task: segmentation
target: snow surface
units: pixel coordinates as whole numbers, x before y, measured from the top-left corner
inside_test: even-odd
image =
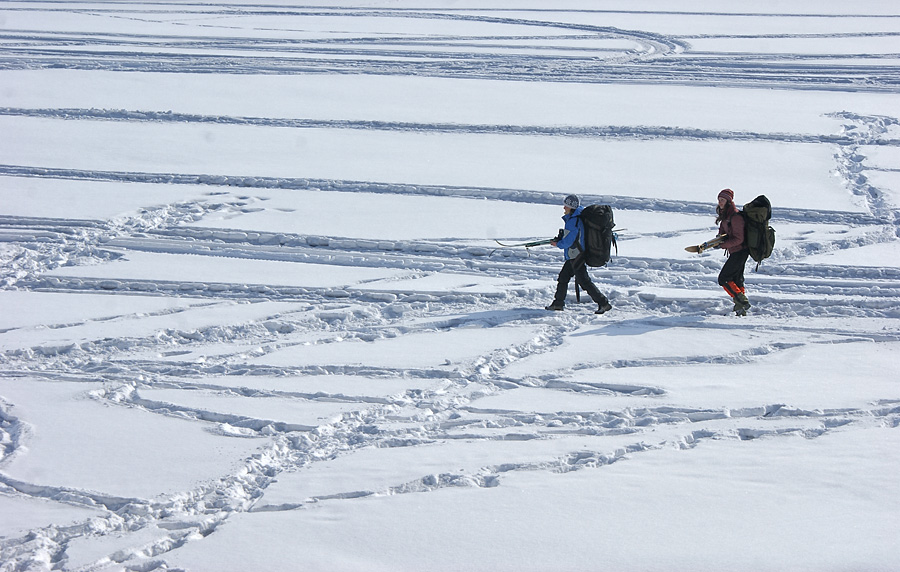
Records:
[[[0,8],[0,523],[0,572],[25,571],[470,570],[827,571],[900,569],[900,454],[900,100],[898,94],[900,12],[894,2],[829,0],[728,5],[701,0],[630,2],[423,2],[232,2],[5,2]],[[558,249],[498,246],[553,236],[562,224],[562,198],[572,192],[615,207],[619,253],[606,268],[590,271],[614,309],[600,317],[570,292],[566,312],[546,312],[562,260]],[[719,250],[696,255],[683,250],[714,235],[714,197],[729,186],[740,204],[765,193],[772,201],[777,250],[757,269],[747,264],[750,315],[738,319],[715,279],[724,261]]]

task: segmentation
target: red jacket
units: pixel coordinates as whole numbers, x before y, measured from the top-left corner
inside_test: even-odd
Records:
[[[720,246],[728,251],[730,255],[743,249],[744,237],[744,218],[733,204],[729,204],[732,210],[720,223],[719,228],[719,234],[727,234],[727,239]]]

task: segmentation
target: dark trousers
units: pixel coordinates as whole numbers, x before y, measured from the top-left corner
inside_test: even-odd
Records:
[[[574,277],[577,285],[587,293],[595,303],[602,304],[607,302],[606,296],[602,294],[592,281],[588,273],[586,264],[580,259],[574,260],[567,260],[563,266],[559,274],[557,287],[554,299],[559,303],[564,303],[567,293],[569,282]]]
[[[718,284],[721,286],[733,297],[739,293],[744,293],[744,275],[745,265],[750,253],[748,249],[744,249],[730,255],[724,265],[718,277]]]

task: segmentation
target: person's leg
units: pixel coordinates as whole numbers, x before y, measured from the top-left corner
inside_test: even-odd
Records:
[[[746,314],[746,310],[751,306],[745,293],[744,282],[744,270],[749,254],[749,250],[745,249],[729,256],[718,277],[718,284],[731,296],[734,301],[734,310],[737,314],[742,315]]]
[[[724,265],[718,276],[718,284],[724,288],[729,295],[733,297],[740,292],[743,285],[743,275],[746,262],[750,252],[746,249],[730,255]]]
[[[598,304],[598,309],[596,313],[601,314],[611,309],[608,299],[597,287],[590,278],[586,265],[582,263],[575,272],[575,278],[576,282],[591,298],[594,302]]]
[[[742,258],[736,263],[737,267],[735,270],[736,276],[735,274],[734,281],[739,289],[741,294],[745,294],[744,280],[745,266],[750,254],[748,248],[734,255]]]
[[[571,263],[570,261],[566,261],[560,271],[557,281],[557,286],[553,302],[545,308],[552,310],[562,310],[565,305],[565,301],[567,294],[569,283],[574,274]]]

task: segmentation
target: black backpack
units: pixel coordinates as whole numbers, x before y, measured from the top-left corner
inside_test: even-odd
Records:
[[[757,270],[760,262],[771,255],[775,245],[775,230],[768,224],[771,217],[771,203],[765,195],[760,195],[749,203],[745,204],[741,213],[745,221],[744,236],[744,246],[750,250],[750,255],[757,263]]]
[[[611,249],[614,245],[617,253],[617,246],[613,230],[615,223],[612,208],[608,205],[593,204],[584,208],[579,216],[583,224],[585,249],[583,259],[588,266],[595,267],[601,267],[607,264],[611,257]]]

